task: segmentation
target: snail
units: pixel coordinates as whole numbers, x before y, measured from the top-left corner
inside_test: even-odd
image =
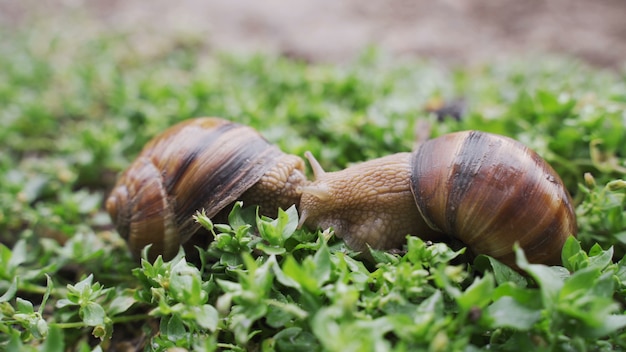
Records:
[[[259,205],[264,214],[271,215],[280,207],[286,208],[299,201],[298,184],[305,180],[303,160],[297,156],[286,154],[270,143],[252,128],[217,118],[197,118],[184,121],[171,127],[148,142],[135,160],[118,180],[106,202],[106,208],[112,219],[119,234],[126,240],[133,255],[139,259],[141,251],[146,245],[151,244],[149,259],[155,259],[157,255],[163,255],[164,259],[170,259],[179,251],[179,246],[191,238],[202,227],[191,218],[197,210],[204,209],[208,217],[216,217],[222,210],[229,211],[228,205],[239,199]]]
[[[362,251],[367,249],[367,245],[379,249],[396,248],[403,244],[408,233],[427,240],[441,241],[449,236],[461,240],[473,254],[487,254],[511,266],[515,266],[514,243],[518,242],[530,262],[549,264],[560,264],[561,249],[568,236],[576,234],[576,220],[570,196],[557,173],[540,157],[521,143],[507,137],[476,131],[467,131],[449,134],[425,142],[413,153],[400,153],[368,161],[337,172],[325,172],[311,153],[305,154],[314,171],[315,182],[301,186],[300,225],[325,228],[332,227],[337,235],[343,238],[351,248]]]
[[[475,254],[486,254],[514,266],[513,243],[518,242],[531,262],[559,265],[561,249],[567,237],[576,234],[576,221],[570,196],[556,172],[540,157],[521,143],[507,137],[476,131],[452,133],[425,142],[414,153],[398,153],[358,164],[337,172],[325,172],[310,152],[304,153],[312,168],[315,181],[305,180],[303,159],[283,153],[251,128],[217,118],[198,118],[179,123],[151,140],[120,178],[106,202],[106,207],[119,233],[126,239],[133,254],[138,257],[143,247],[151,243],[150,259],[162,254],[165,259],[173,257],[183,243],[201,229],[191,216],[198,210],[204,209],[209,217],[219,216],[236,200],[258,205],[264,214],[271,214],[278,209],[296,205],[300,214],[299,226],[314,228],[330,228],[354,250],[363,251],[370,247],[383,250],[401,247],[409,233],[430,241],[442,241],[451,236],[461,241]]]

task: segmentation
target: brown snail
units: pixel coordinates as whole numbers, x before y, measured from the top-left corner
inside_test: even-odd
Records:
[[[449,134],[426,142],[415,153],[400,153],[365,162],[337,172],[325,172],[309,152],[307,156],[314,171],[315,181],[309,182],[304,178],[302,158],[282,153],[251,128],[216,118],[201,118],[186,121],[172,127],[148,143],[129,169],[124,172],[107,201],[106,206],[119,232],[128,242],[136,257],[145,245],[152,244],[151,258],[162,253],[166,259],[174,256],[180,246],[201,228],[191,217],[197,210],[205,209],[209,217],[215,216],[237,199],[261,206],[267,213],[296,204],[300,212],[300,226],[331,228],[355,250],[364,250],[369,246],[379,249],[400,248],[408,233],[435,242],[451,236],[465,243],[472,252],[490,255],[510,265],[514,264],[513,244],[518,241],[532,263],[560,264],[560,252],[566,237],[576,233],[576,221],[570,197],[556,172],[534,152],[510,138],[474,131]]]
[[[518,242],[532,263],[560,264],[561,249],[567,237],[576,234],[576,220],[570,197],[558,175],[542,158],[519,142],[506,137],[475,131],[448,134],[426,142],[414,153],[399,153],[359,164],[341,171],[325,173],[311,154],[306,154],[314,170],[316,181],[303,187],[300,204],[301,222],[311,226],[330,227],[354,249],[365,250],[367,245],[380,249],[399,247],[409,233],[428,240],[441,240],[449,235],[463,242],[473,253],[489,255],[510,265],[515,263],[513,244]]]
[[[304,163],[299,157],[285,154],[266,140],[252,128],[217,118],[198,118],[185,121],[171,127],[150,141],[127,170],[122,174],[106,202],[106,207],[120,235],[125,238],[134,256],[138,258],[142,249],[151,243],[150,256],[153,260],[160,253],[167,259],[172,258],[178,251],[180,246],[201,228],[192,217],[197,210],[205,209],[208,216],[214,217],[237,199],[250,199],[270,214],[280,207],[286,208],[300,201],[296,186],[304,180]]]

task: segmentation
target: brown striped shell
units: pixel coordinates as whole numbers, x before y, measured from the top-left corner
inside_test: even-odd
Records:
[[[131,252],[136,258],[147,244],[151,244],[150,259],[162,254],[166,260],[173,257],[179,251],[179,245],[185,242],[201,228],[192,217],[198,210],[205,209],[208,216],[212,217],[236,200],[244,198],[246,190],[253,194],[254,204],[276,209],[298,203],[299,197],[295,186],[304,180],[303,163],[300,158],[283,153],[251,128],[218,118],[197,118],[184,121],[168,129],[150,141],[127,170],[122,174],[106,202],[106,207],[120,235],[127,240]]]
[[[567,237],[576,234],[576,219],[570,196],[557,173],[537,154],[521,143],[507,137],[476,131],[466,131],[442,136],[424,143],[413,155],[411,162],[412,173],[411,186],[417,206],[424,219],[433,229],[441,231],[464,242],[472,252],[487,254],[508,264],[514,264],[515,257],[511,247],[518,242],[531,262],[551,264],[560,264],[561,249]]]

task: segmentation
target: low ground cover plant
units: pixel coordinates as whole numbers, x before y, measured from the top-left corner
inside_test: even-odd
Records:
[[[239,56],[212,53],[194,36],[164,38],[149,51],[140,51],[127,33],[96,33],[78,38],[47,30],[14,32],[0,43],[0,190],[0,350],[163,350],[174,347],[199,350],[267,351],[506,350],[586,351],[626,349],[626,259],[626,180],[626,81],[624,72],[604,72],[567,59],[545,57],[455,69],[420,60],[394,58],[372,48],[347,65],[316,64],[267,55]],[[183,251],[171,261],[134,261],[103,209],[103,200],[118,175],[151,137],[180,120],[210,114],[253,126],[284,151],[299,155],[310,149],[328,171],[391,153],[411,150],[418,126],[428,126],[430,137],[457,130],[476,129],[511,136],[540,153],[562,177],[576,204],[580,234],[563,247],[561,266],[551,267],[528,263],[522,250],[517,250],[518,272],[484,255],[467,262],[459,259],[464,250],[409,237],[405,248],[397,253],[372,252],[373,261],[362,260],[328,230],[295,229],[299,217],[294,207],[282,210],[276,219],[259,217],[252,205],[235,203],[226,223],[214,223],[200,212],[195,217],[215,238],[207,248],[198,248],[199,260],[193,264]]]

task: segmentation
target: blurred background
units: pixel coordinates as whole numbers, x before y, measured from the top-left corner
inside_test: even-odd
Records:
[[[184,36],[200,42],[210,51],[277,53],[305,61],[339,63],[351,60],[369,46],[376,46],[395,56],[415,56],[434,59],[446,64],[463,65],[537,54],[563,54],[575,57],[599,67],[622,68],[626,59],[626,0],[501,0],[497,1],[483,0],[374,0],[370,1],[350,0],[216,0],[212,1],[192,0],[171,1],[161,0],[146,1],[132,0],[30,0],[22,1],[0,0],[0,25],[8,27],[27,26],[33,21],[44,22],[50,30],[68,31],[77,36],[114,29],[132,35],[135,50],[149,51],[163,40],[173,36]]]

